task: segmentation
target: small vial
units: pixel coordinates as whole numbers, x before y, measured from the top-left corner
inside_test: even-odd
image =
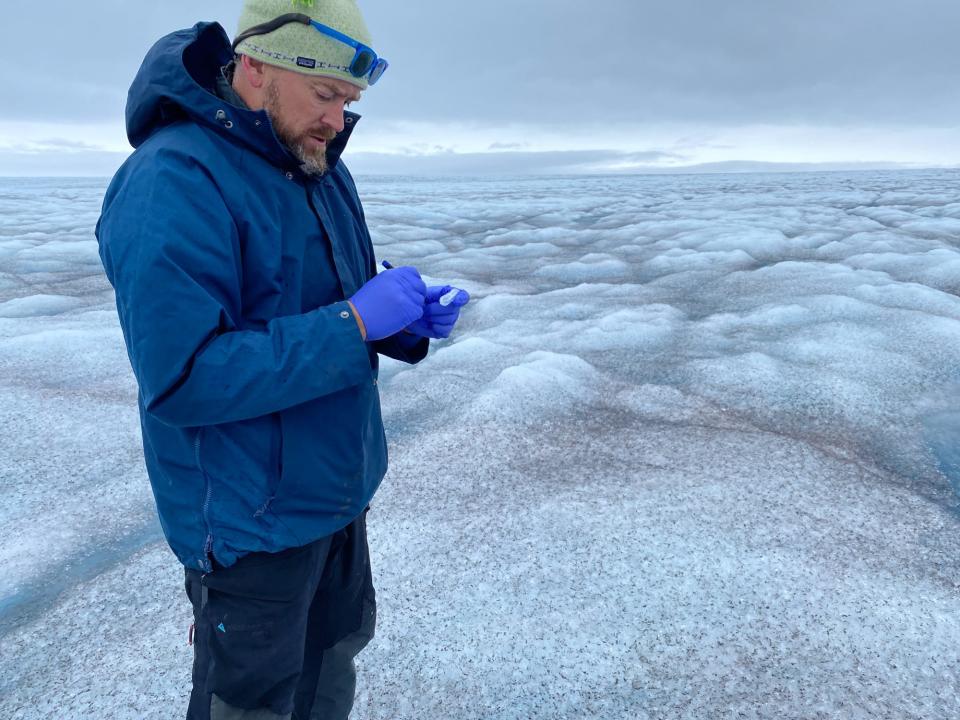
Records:
[[[446,307],[450,305],[460,293],[460,289],[454,288],[446,294],[439,298],[439,305]]]

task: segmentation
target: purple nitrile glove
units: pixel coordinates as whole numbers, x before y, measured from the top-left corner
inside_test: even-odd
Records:
[[[412,334],[430,338],[448,338],[459,318],[461,308],[469,302],[470,296],[466,290],[460,290],[450,303],[445,306],[441,304],[440,299],[455,289],[451,285],[428,287],[426,291],[424,310],[422,317],[406,328]]]
[[[373,341],[382,339],[398,333],[405,327],[416,321],[423,315],[426,298],[426,286],[415,268],[407,266],[392,269],[382,272],[363,285],[350,300],[365,330],[365,341]]]

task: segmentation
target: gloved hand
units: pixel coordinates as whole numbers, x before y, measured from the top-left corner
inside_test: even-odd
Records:
[[[391,336],[417,320],[423,315],[426,298],[426,286],[415,268],[407,266],[396,268],[382,272],[363,285],[349,301],[360,319],[361,329],[365,331],[364,339],[369,342]]]
[[[459,318],[460,309],[470,301],[470,294],[462,289],[448,306],[440,305],[440,298],[453,290],[452,286],[445,286],[431,286],[426,289],[425,304],[421,318],[406,328],[411,334],[432,338],[448,338]]]

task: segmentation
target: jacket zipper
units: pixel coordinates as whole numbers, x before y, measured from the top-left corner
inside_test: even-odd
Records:
[[[202,562],[206,571],[208,572],[212,571],[210,560],[214,540],[209,515],[209,510],[212,494],[212,485],[203,467],[200,457],[200,439],[203,428],[199,428],[195,437],[195,457],[197,465],[205,481],[205,497],[202,508],[202,516],[206,527],[207,533],[204,545]]]

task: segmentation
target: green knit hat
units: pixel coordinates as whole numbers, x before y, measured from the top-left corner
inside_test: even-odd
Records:
[[[351,83],[364,90],[368,87],[367,77],[357,78],[348,71],[356,49],[320,32],[312,26],[291,22],[267,34],[252,36],[242,41],[236,48],[237,53],[252,57],[271,65],[310,75],[331,77]],[[291,13],[302,13],[368,46],[372,44],[369,32],[355,0],[246,0],[239,22],[237,36],[251,27],[271,21],[280,16]]]

